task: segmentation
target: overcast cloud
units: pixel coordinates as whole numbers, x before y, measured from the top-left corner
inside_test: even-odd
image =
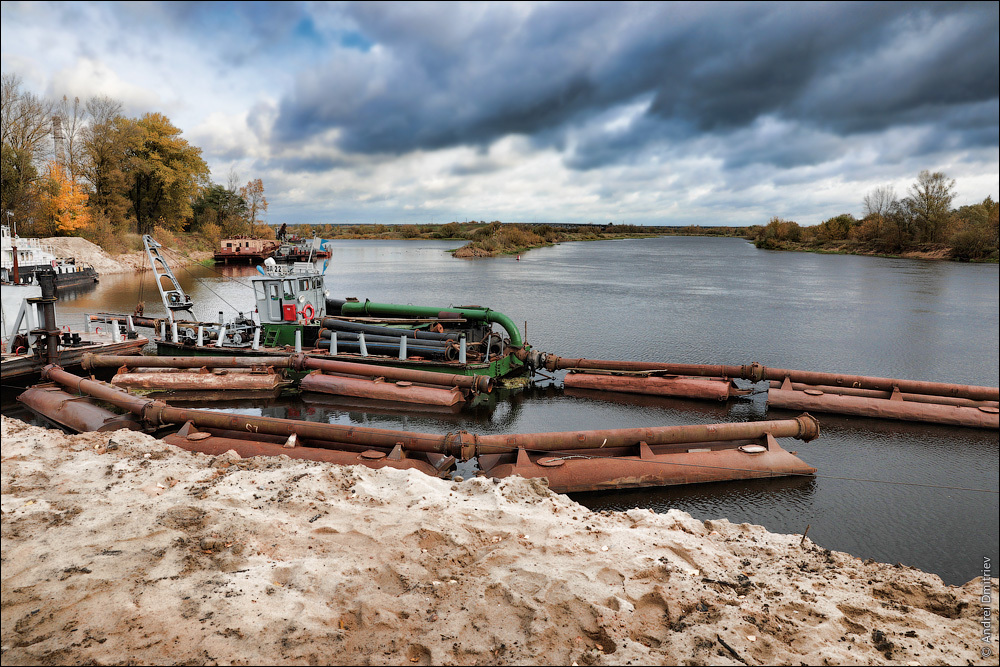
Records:
[[[263,177],[273,222],[441,222],[470,219],[657,224],[757,224],[776,214],[810,225],[842,212],[860,213],[863,193],[882,184],[903,193],[921,169],[944,171],[957,180],[957,205],[997,196],[1000,179],[1000,24],[997,3],[678,3],[428,4],[222,3],[4,3],[2,7],[2,72],[20,75],[26,88],[51,97],[107,95],[123,100],[129,113],[164,112],[203,153],[217,182],[225,183],[232,168],[245,180]]]

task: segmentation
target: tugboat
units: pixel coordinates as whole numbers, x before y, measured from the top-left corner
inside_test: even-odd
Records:
[[[525,343],[515,323],[503,314],[481,306],[426,307],[330,299],[324,285],[323,273],[311,262],[295,262],[288,267],[268,258],[257,269],[259,275],[251,279],[255,302],[254,312],[223,322],[200,322],[193,316],[191,299],[183,290],[160,252],[158,243],[148,235],[143,238],[167,315],[163,320],[131,316],[136,326],[150,326],[160,330],[155,345],[159,356],[288,356],[292,351],[312,357],[397,368],[442,372],[457,375],[484,375],[495,378],[513,378],[527,375],[530,369],[540,366],[544,358]],[[108,322],[123,315],[99,314],[90,320]],[[499,324],[505,333],[493,332],[493,324]],[[186,312],[191,319],[181,319]]]

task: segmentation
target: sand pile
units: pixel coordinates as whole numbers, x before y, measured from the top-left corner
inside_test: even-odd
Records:
[[[644,510],[595,514],[539,483],[520,479],[443,481],[412,472],[350,468],[301,461],[190,454],[143,434],[124,432],[70,436],[2,418],[2,664],[70,663],[433,664],[998,664],[981,656],[982,580],[958,588],[945,586],[938,577],[905,567],[862,562],[847,554],[827,551],[796,535],[771,534],[757,526],[698,521],[678,510],[659,515]]]
[[[151,270],[148,257],[144,251],[112,255],[104,251],[100,246],[80,237],[48,237],[39,241],[58,258],[74,258],[78,264],[93,266],[99,275],[106,275]],[[212,252],[200,251],[178,257],[176,250],[168,256],[174,266],[189,262],[200,262],[213,256]]]
[[[113,256],[107,253],[99,246],[85,239],[78,237],[52,237],[39,240],[58,258],[74,258],[78,264],[89,265],[93,267],[99,275],[134,272],[149,269],[149,262],[144,252],[136,252]]]

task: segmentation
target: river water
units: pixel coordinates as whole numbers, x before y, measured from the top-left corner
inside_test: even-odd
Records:
[[[668,237],[566,244],[529,251],[520,258],[456,260],[446,252],[455,241],[335,241],[325,281],[332,297],[448,307],[478,303],[501,311],[526,328],[526,340],[538,349],[568,357],[720,364],[760,363],[773,367],[995,386],[998,382],[998,266],[758,250],[741,239]],[[963,584],[980,573],[984,557],[998,557],[998,432],[819,414],[823,435],[809,444],[789,439],[782,444],[819,470],[815,479],[767,480],[573,496],[591,509],[682,509],[701,519],[721,518],[764,525],[774,532],[807,533],[818,545],[862,557],[912,566],[938,574],[949,584]],[[686,424],[785,418],[795,413],[767,409],[762,395],[721,405],[679,400],[563,391],[558,373],[553,379],[537,376],[537,386],[454,416],[362,411],[315,400],[235,404],[228,409],[248,413],[433,432],[463,429],[478,433],[531,432]],[[151,316],[163,312],[149,274],[143,280],[134,275],[106,276],[91,291],[63,291],[57,308],[59,323],[82,327],[84,312],[131,312],[140,296]],[[253,310],[248,267],[173,267],[194,300],[199,318],[216,319],[219,311]]]

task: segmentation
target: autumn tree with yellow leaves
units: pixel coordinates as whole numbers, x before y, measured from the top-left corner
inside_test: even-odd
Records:
[[[48,165],[41,179],[35,183],[37,202],[34,218],[37,228],[47,235],[70,235],[78,233],[88,227],[92,220],[88,205],[88,196],[81,186],[72,179],[58,162],[52,161]]]

